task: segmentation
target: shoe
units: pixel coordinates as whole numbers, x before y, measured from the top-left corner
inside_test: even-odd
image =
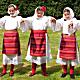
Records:
[[[43,75],[43,76],[47,77],[49,75],[46,73],[41,75]]]
[[[66,77],[67,73],[63,73],[61,76],[62,78]]]
[[[35,73],[30,73],[29,76],[31,77],[35,75]]]
[[[0,76],[1,77],[7,74],[5,73],[1,73]]]
[[[9,76],[12,76],[10,77],[14,76],[14,71],[13,73],[9,73]]]
[[[74,74],[70,74],[71,79],[75,79],[75,78]]]

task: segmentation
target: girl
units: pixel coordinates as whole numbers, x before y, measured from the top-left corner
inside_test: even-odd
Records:
[[[17,29],[18,28],[20,27],[20,23],[22,18],[21,16],[17,16],[19,13],[19,11],[16,5],[12,4],[11,3],[8,7],[8,14],[10,14],[10,16],[5,16],[0,19],[0,25],[3,29],[3,25],[5,30],[4,32],[3,47],[2,54],[3,52],[3,70],[1,74],[0,75],[1,76],[5,75],[7,72],[6,73],[7,65],[9,62],[11,65],[10,74],[8,75],[13,76],[14,74],[14,65],[17,65],[20,61],[21,54],[20,47],[19,35]]]
[[[74,13],[72,9],[68,7],[66,7],[65,9],[64,7],[63,14],[63,18],[60,19],[56,21],[56,25],[55,30],[57,31],[62,30],[61,38],[60,45],[58,52],[57,59],[57,63],[60,63],[62,65],[63,73],[61,76],[62,77],[66,77],[67,73],[67,68],[69,62],[70,68],[70,77],[74,79],[75,78],[74,73],[74,67],[77,63],[79,61],[79,57],[77,53],[77,47],[76,34],[75,36],[76,31],[80,28],[80,24],[78,20],[77,21],[75,17],[74,19]]]
[[[46,11],[46,7],[42,6],[40,6],[35,9],[35,13],[34,16],[26,18],[26,22],[28,26],[29,24],[29,27],[28,27],[31,31],[29,42],[27,56],[26,55],[26,60],[30,61],[32,64],[32,73],[28,76],[32,76],[35,75],[36,71],[36,67],[37,65],[41,65],[42,71],[42,75],[44,76],[48,76],[48,74],[46,72],[46,62],[50,61],[52,57],[50,53],[50,49],[48,41],[47,30],[47,29],[49,25],[52,29],[53,31],[54,29],[54,27],[51,27],[55,25],[53,24],[57,22],[56,21],[54,18],[50,17],[44,16],[44,12]]]

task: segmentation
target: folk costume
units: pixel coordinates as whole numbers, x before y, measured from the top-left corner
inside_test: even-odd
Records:
[[[32,62],[32,71],[31,76],[35,75],[37,63],[39,65],[41,65],[42,70],[42,74],[45,76],[47,76],[46,71],[46,63],[52,59],[52,57],[50,53],[50,48],[48,39],[47,30],[48,27],[52,28],[53,32],[54,30],[54,26],[53,28],[54,25],[55,24],[50,22],[51,18],[50,15],[48,18],[47,16],[37,17],[37,10],[38,8],[42,10],[44,12],[47,10],[46,9],[44,6],[39,6],[41,7],[37,7],[35,10],[35,14],[31,17],[26,18],[28,24],[26,25],[29,25],[27,29],[29,28],[31,30],[29,42],[28,46],[28,50],[26,58],[26,60]],[[43,12],[43,16],[44,14]]]
[[[76,35],[75,35],[77,30],[80,29],[80,25],[79,21],[75,18],[74,17],[74,13],[72,9],[68,7],[67,6],[64,10],[66,9],[70,11],[70,20],[65,20],[65,17],[63,13],[63,18],[60,19],[56,21],[56,25],[55,30],[58,31],[62,31],[61,37],[60,44],[59,48],[56,62],[61,64],[62,65],[63,73],[62,77],[65,77],[67,74],[67,67],[69,62],[70,68],[70,75],[73,79],[74,77],[74,66],[77,65],[78,61],[79,62],[78,46],[77,42]],[[72,25],[68,25],[71,24],[72,23]]]
[[[17,16],[19,13],[18,9],[15,8],[17,8],[16,5],[12,4],[9,5],[13,6],[16,10],[14,15],[15,17],[10,16],[12,15],[8,16],[5,16],[0,19],[0,25],[2,29],[3,27],[4,31],[3,46],[2,55],[3,53],[3,70],[0,76],[2,76],[6,74],[7,66],[8,63],[11,64],[10,75],[11,76],[13,76],[14,72],[14,65],[18,65],[21,61],[21,55],[20,46],[19,35],[17,30],[20,26],[20,24],[22,17],[21,16]],[[9,12],[8,10],[8,14],[11,14]]]

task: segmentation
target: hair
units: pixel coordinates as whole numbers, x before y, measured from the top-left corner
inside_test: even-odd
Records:
[[[69,12],[70,14],[70,10],[66,9],[64,9],[63,12]]]
[[[39,8],[38,6],[37,11],[41,11],[40,6]]]

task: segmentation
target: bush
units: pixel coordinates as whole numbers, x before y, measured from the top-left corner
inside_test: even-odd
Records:
[[[80,4],[80,0],[74,0],[76,1],[72,0],[56,0],[58,1],[54,0],[1,0],[0,7],[0,16],[3,16],[7,14],[7,9],[8,5],[12,3],[17,5],[19,7],[20,11],[20,15],[24,17],[31,16],[34,14],[34,11],[37,6],[39,6],[43,5],[47,7],[47,10],[45,14],[48,15],[49,15],[57,17],[63,16],[62,15],[64,7],[68,7],[67,6],[72,8],[74,10],[76,18],[78,16],[80,16],[80,8],[79,10]]]

